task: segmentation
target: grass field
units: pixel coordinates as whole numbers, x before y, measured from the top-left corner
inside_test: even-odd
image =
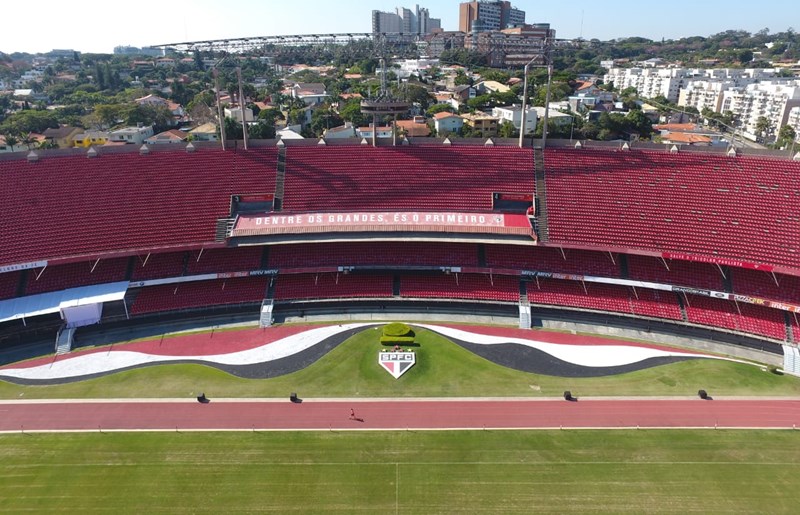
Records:
[[[201,391],[212,397],[285,397],[290,392],[298,392],[304,397],[418,397],[509,396],[528,397],[559,396],[566,389],[580,396],[647,395],[694,395],[701,387],[715,396],[736,395],[759,395],[792,396],[800,395],[800,379],[768,373],[755,366],[712,360],[689,361],[616,376],[581,379],[563,378],[526,373],[499,366],[473,354],[439,335],[423,329],[417,331],[419,346],[417,364],[397,381],[377,365],[378,331],[370,329],[355,336],[306,369],[284,376],[267,380],[241,379],[209,367],[198,365],[165,365],[119,373],[96,379],[56,386],[19,386],[0,381],[0,398],[115,398],[138,397],[190,397]]]
[[[0,511],[7,513],[322,513],[586,513],[656,513],[796,513],[800,488],[800,432],[784,431],[639,431],[430,432],[204,433],[118,433],[7,435],[0,437]]]

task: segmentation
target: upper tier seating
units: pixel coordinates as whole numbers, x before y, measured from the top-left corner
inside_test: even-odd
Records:
[[[665,152],[558,149],[549,148],[545,152],[545,159],[548,217],[550,241],[554,242],[678,252],[786,266],[800,270],[800,182],[800,163],[748,157],[731,158],[719,155],[687,153],[671,154]]]
[[[620,277],[618,256],[614,256],[615,263],[607,253],[569,249],[563,249],[563,255],[561,250],[557,248],[538,246],[534,247],[513,245],[485,245],[487,267],[494,268],[504,268],[550,272],[611,277]]]
[[[295,268],[333,266],[478,266],[478,252],[476,244],[435,243],[425,242],[347,242],[341,243],[299,244],[271,246],[269,252],[270,266],[276,268]]]
[[[30,271],[27,278],[26,295],[30,295],[45,292],[54,291],[83,286],[121,281],[125,281],[129,258],[101,259],[96,265],[94,261],[89,262],[85,261],[61,265],[49,265],[44,270],[36,269]],[[37,276],[41,271],[38,280]]]
[[[246,303],[254,303],[262,301],[265,296],[269,277],[246,277],[181,283],[144,287],[139,293],[134,302],[131,310],[131,314],[141,314],[201,307]]]
[[[117,154],[101,150],[99,157],[89,159],[85,156],[46,157],[32,164],[22,160],[0,161],[0,201],[4,214],[0,219],[0,231],[6,239],[0,250],[0,265],[20,263],[66,256],[94,254],[110,251],[143,249],[211,242],[215,239],[216,219],[228,216],[231,194],[275,192],[277,149],[269,148],[242,152],[201,149],[193,153],[182,151],[160,151],[143,156],[136,153]]]
[[[167,253],[153,253],[148,256],[144,255],[135,256],[135,263],[132,278],[133,281],[138,281],[163,278],[178,277],[183,275],[184,263],[187,258],[187,252],[169,252]]]
[[[661,259],[652,257],[635,255],[627,255],[629,279],[675,285],[709,289],[722,292],[724,288],[724,282],[722,274],[717,266],[711,264],[673,260],[666,260],[666,266]]]
[[[733,291],[738,294],[749,295],[796,304],[800,304],[800,277],[778,274],[773,275],[767,272],[738,268],[731,271]]]
[[[736,303],[724,300],[702,296],[688,295],[686,308],[688,320],[694,323],[761,335],[780,340],[785,340],[786,334],[784,312],[779,310],[742,303]]]
[[[365,146],[287,147],[287,155],[284,210],[297,212],[320,211],[421,211],[486,212],[492,210],[492,192],[532,194],[535,187],[533,154],[531,149],[456,145],[446,146],[373,147]]]
[[[493,276],[478,274],[439,274],[435,275],[402,275],[400,293],[404,297],[435,298],[483,300],[510,302],[519,302],[519,278],[508,276]]]
[[[387,274],[363,274],[321,273],[319,274],[307,274],[285,275],[278,276],[276,280],[275,295],[275,300],[308,299],[322,299],[374,297],[392,297],[392,276]]]
[[[261,269],[261,258],[263,251],[263,247],[259,246],[248,247],[217,249],[208,249],[201,251],[192,251],[189,255],[187,271],[187,275],[194,275],[206,273],[217,273],[247,271]]]
[[[0,273],[0,300],[12,298],[16,296],[17,290],[19,284],[21,272],[17,271]]]

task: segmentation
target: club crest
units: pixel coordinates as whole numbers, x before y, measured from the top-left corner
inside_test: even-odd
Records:
[[[400,377],[414,365],[416,361],[416,353],[412,352],[403,352],[394,351],[390,352],[379,352],[378,363],[396,379]]]

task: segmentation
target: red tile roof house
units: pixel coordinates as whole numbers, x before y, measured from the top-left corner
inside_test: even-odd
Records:
[[[168,144],[181,143],[186,141],[188,137],[187,134],[179,130],[173,129],[171,130],[165,131],[150,137],[145,140],[145,143],[149,145],[156,144]]]

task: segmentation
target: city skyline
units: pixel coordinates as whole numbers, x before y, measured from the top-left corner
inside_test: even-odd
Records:
[[[397,7],[413,8],[417,5],[428,9],[432,18],[441,18],[443,30],[458,30],[459,1],[440,0],[413,2],[379,0],[367,4],[353,0],[341,0],[332,8],[330,3],[319,0],[307,0],[302,6],[259,2],[252,0],[231,0],[223,5],[209,0],[193,0],[188,7],[173,10],[142,7],[130,9],[107,7],[97,10],[76,10],[66,3],[44,0],[36,5],[39,15],[6,24],[0,35],[0,51],[7,53],[20,52],[36,53],[65,48],[86,52],[109,53],[118,45],[145,46],[188,41],[288,34],[371,32],[371,14],[373,10],[392,11]],[[669,10],[659,6],[636,6],[613,2],[604,7],[587,0],[576,0],[567,8],[555,5],[542,5],[529,0],[512,2],[513,6],[526,12],[526,23],[550,23],[559,38],[577,38],[606,40],[637,36],[656,40],[709,35],[726,30],[745,30],[753,33],[768,27],[771,32],[783,32],[792,26],[787,16],[795,4],[787,0],[763,0],[755,11],[742,1],[708,1],[699,3],[688,0],[673,0]]]

